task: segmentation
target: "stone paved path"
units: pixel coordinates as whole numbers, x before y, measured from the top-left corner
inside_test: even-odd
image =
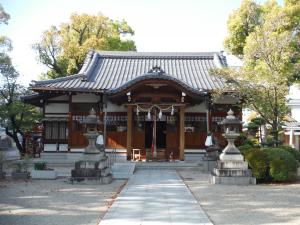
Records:
[[[197,225],[212,225],[212,224],[195,199],[189,190],[179,177],[175,171],[161,170],[139,170],[130,179],[110,209],[99,224],[102,225],[153,225]]]

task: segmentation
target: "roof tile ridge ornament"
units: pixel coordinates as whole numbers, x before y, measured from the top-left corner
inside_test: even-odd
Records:
[[[147,52],[127,51],[96,51],[95,53],[99,55],[101,58],[122,59],[124,58],[129,59],[213,59],[214,55],[219,53],[215,52]]]
[[[87,54],[85,58],[84,62],[79,72],[77,73],[80,74],[85,74],[85,73],[89,66],[93,58],[94,54],[97,54],[97,52],[92,49],[90,49]]]
[[[152,75],[165,75],[165,71],[162,69],[160,68],[162,67],[155,65],[157,66],[153,66],[152,69],[151,69],[145,74]]]

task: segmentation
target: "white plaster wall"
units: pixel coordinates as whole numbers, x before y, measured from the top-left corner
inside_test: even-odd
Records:
[[[235,98],[229,95],[224,95],[220,96],[220,98],[213,102],[216,104],[234,104],[238,102],[238,99]]]
[[[112,103],[109,101],[107,103],[107,112],[127,112],[127,110],[125,106],[121,105],[120,106]]]
[[[91,94],[86,94],[82,93],[82,94],[73,95],[72,97],[72,101],[73,103],[75,102],[80,103],[84,103],[99,102],[100,98],[100,96],[99,95]]]
[[[299,84],[295,84],[290,87],[289,94],[287,97],[287,104],[291,109],[291,114],[292,118],[293,118],[300,122],[300,86]]]
[[[185,112],[196,113],[201,113],[199,112],[204,113],[205,113],[207,108],[204,102],[203,103],[188,107],[186,107]]]
[[[60,118],[64,117],[62,118],[66,118],[70,115],[66,114],[45,114],[45,117],[49,117],[54,118],[55,117]]]
[[[61,100],[65,101],[68,101],[69,100],[69,96],[67,95],[62,95],[64,96],[52,97],[54,98],[49,98],[49,100],[58,100],[63,101]]]
[[[45,113],[68,113],[69,111],[69,104],[65,103],[49,103],[45,105]]]
[[[292,118],[300,122],[300,104],[297,106],[292,106],[291,108],[291,112]]]

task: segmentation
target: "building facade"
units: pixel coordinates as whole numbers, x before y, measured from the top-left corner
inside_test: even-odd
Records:
[[[287,97],[288,101],[287,102],[287,106],[290,108],[291,112],[291,121],[285,123],[285,144],[290,146],[298,150],[300,149],[300,144],[299,140],[300,132],[300,88],[299,84],[295,84],[290,87],[289,95]]]
[[[87,139],[83,136],[84,130],[83,122],[92,108],[96,111],[99,123],[98,128],[104,135],[107,149],[118,149],[126,155],[127,159],[132,158],[132,149],[139,149],[143,160],[147,154],[152,154],[155,158],[164,160],[173,159],[184,160],[187,155],[197,153],[205,148],[205,141],[208,133],[213,133],[215,138],[221,145],[225,143],[221,133],[221,129],[218,123],[226,116],[226,112],[232,107],[236,115],[242,115],[235,99],[224,95],[212,104],[212,94],[214,90],[225,85],[221,79],[210,74],[210,70],[227,66],[226,58],[223,54],[214,52],[204,53],[149,53],[127,52],[102,52],[90,51],[79,73],[71,76],[45,81],[37,81],[31,84],[31,88],[36,94],[24,97],[24,101],[42,108],[44,116],[44,130],[43,135],[44,151],[81,151],[87,144]]]

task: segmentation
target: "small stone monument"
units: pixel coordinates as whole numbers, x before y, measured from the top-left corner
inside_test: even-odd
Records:
[[[105,153],[105,148],[103,139],[103,135],[98,133],[97,128],[98,123],[96,113],[92,107],[89,114],[84,122],[86,130],[86,134],[85,132],[84,135],[88,140],[88,145],[85,149],[84,153],[80,159],[80,160],[75,163],[75,168],[71,172],[71,181],[80,181],[87,180],[92,181],[90,180],[98,181],[101,183],[107,184],[112,182],[112,176],[110,168],[107,167],[107,162],[108,158]]]
[[[242,123],[239,119],[235,117],[233,111],[230,109],[227,114],[228,114],[226,118],[220,123],[225,128],[225,132],[223,136],[228,140],[228,144],[223,150],[220,156],[220,160],[217,163],[212,175],[211,180],[212,184],[230,184],[243,185],[256,184],[256,179],[253,177],[250,169],[248,169],[248,163],[244,159],[243,155],[240,153],[239,149],[235,146],[234,141],[240,136],[239,132],[239,128]]]

